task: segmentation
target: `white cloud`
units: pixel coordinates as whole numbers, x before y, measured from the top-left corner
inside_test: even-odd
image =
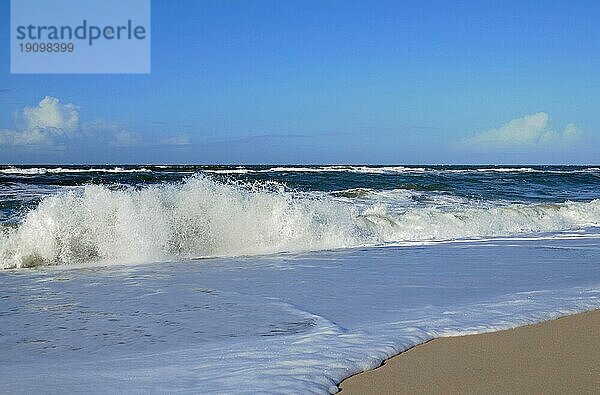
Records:
[[[101,143],[117,147],[127,147],[139,145],[143,143],[140,134],[129,130],[124,126],[118,123],[112,123],[101,120],[95,120],[95,121],[87,123],[82,126],[83,132],[86,137],[96,140]]]
[[[545,148],[550,147],[563,146],[573,142],[580,138],[581,133],[577,126],[570,123],[561,131],[557,131],[552,129],[549,124],[549,114],[542,112],[514,119],[497,129],[493,129],[477,133],[463,142],[469,147],[486,148]]]
[[[75,141],[79,144],[96,144],[109,145],[115,147],[129,147],[143,145],[144,141],[141,134],[130,130],[122,124],[97,120],[80,124],[80,118],[79,107],[70,103],[64,104],[58,98],[46,96],[36,106],[24,108],[16,114],[16,125],[12,128],[0,129],[0,146],[22,146],[65,147],[71,142]],[[161,145],[182,146],[191,144],[189,136],[185,135],[175,135],[160,141]]]
[[[4,129],[0,130],[0,145],[51,145],[55,142],[55,138],[72,138],[76,136],[79,125],[79,108],[72,104],[62,104],[57,98],[46,96],[34,107],[25,107],[18,116],[21,121],[22,125],[13,129]]]
[[[52,139],[45,133],[38,129],[22,131],[18,131],[5,129],[1,129],[0,132],[0,145],[52,145]]]
[[[174,136],[166,139],[162,141],[163,144],[168,145],[182,146],[191,144],[191,142],[189,136],[185,135],[177,135],[179,136]]]
[[[39,103],[37,107],[25,107],[23,111],[23,116],[27,130],[48,130],[57,135],[70,137],[77,129],[79,125],[79,110],[74,104],[62,104],[57,98],[46,96]]]
[[[114,134],[112,139],[109,143],[114,146],[119,147],[128,147],[138,145],[141,143],[141,138],[139,134],[134,132],[128,131],[124,129],[120,129]]]
[[[124,125],[117,123],[112,123],[101,120],[96,120],[92,122],[84,123],[82,126],[84,136],[115,147],[127,147],[143,145],[148,145],[148,141],[144,139],[141,134],[127,129]],[[191,144],[191,140],[189,136],[185,134],[181,134],[161,139],[154,140],[154,144],[166,146],[186,146]]]

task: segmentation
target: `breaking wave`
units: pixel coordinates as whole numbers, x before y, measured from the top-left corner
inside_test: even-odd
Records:
[[[149,186],[141,188],[88,185],[80,189],[65,191],[42,200],[38,206],[26,214],[17,226],[5,227],[0,230],[0,268],[13,268],[98,261],[117,262],[143,262],[215,256],[236,256],[323,250],[410,241],[430,241],[517,235],[538,232],[554,232],[600,226],[600,201],[528,205],[512,204],[481,206],[468,202],[450,206],[428,205],[422,206],[394,205],[374,193],[370,201],[368,189],[347,191],[343,196],[292,191],[277,183],[223,183],[206,176],[195,176],[181,183]],[[411,191],[404,191],[404,200]]]

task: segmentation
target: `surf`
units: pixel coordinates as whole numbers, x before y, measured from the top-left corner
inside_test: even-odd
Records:
[[[0,233],[0,267],[4,269],[76,263],[105,262],[133,263],[220,256],[225,257],[264,255],[285,252],[317,251],[406,242],[440,241],[521,235],[539,232],[556,232],[600,226],[600,201],[535,204],[507,204],[500,202],[455,201],[443,195],[420,196],[413,190],[379,191],[364,189],[343,193],[305,192],[291,189],[278,182],[245,182],[233,180],[220,180],[204,175],[197,175],[180,182],[142,186],[92,185],[69,189],[44,198],[36,207],[27,211],[16,225],[3,227]]]

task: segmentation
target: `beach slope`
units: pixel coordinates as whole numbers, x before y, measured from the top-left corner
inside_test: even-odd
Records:
[[[600,393],[600,309],[589,312],[568,316],[555,320],[508,330],[483,334],[435,339],[427,343],[415,347],[387,361],[379,368],[350,377],[341,384],[342,394],[440,393]]]

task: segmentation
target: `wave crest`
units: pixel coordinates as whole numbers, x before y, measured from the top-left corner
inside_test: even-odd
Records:
[[[440,240],[514,235],[522,233],[559,231],[600,225],[600,201],[546,205],[512,205],[485,207],[462,205],[458,207],[394,207],[375,198],[368,204],[364,205],[365,191],[360,191],[361,204],[354,204],[351,195],[340,199],[329,195],[292,192],[277,184],[251,184],[222,183],[205,176],[195,176],[182,183],[134,188],[116,189],[98,185],[89,185],[79,190],[70,190],[44,199],[36,209],[29,211],[19,225],[0,232],[0,268],[12,268],[94,261],[143,262],[180,258],[253,255],[333,249],[394,242]]]

